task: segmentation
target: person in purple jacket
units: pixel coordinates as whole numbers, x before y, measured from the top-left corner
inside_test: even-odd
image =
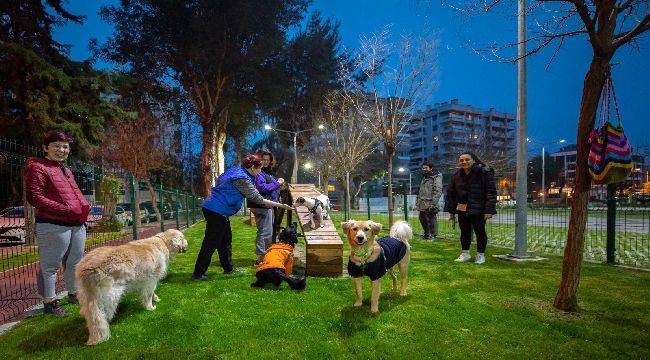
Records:
[[[267,249],[273,242],[272,236],[273,232],[274,209],[265,205],[251,202],[248,202],[248,206],[255,217],[257,232],[255,243],[255,253],[257,257],[254,265],[258,265],[262,260]],[[264,198],[273,201],[277,202],[279,198],[279,189],[284,182],[283,178],[276,179],[269,173],[269,169],[273,166],[274,158],[272,153],[267,150],[261,150],[256,153],[262,160],[262,170],[255,178],[255,187]]]

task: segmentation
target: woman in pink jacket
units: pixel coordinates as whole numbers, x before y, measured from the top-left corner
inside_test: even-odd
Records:
[[[43,142],[44,158],[28,158],[26,169],[27,200],[35,209],[36,236],[39,247],[40,268],[37,275],[39,293],[43,299],[45,312],[60,316],[68,315],[56,298],[56,282],[58,266],[63,262],[65,268],[64,277],[68,295],[68,303],[73,304],[79,303],[76,296],[77,287],[75,283],[75,269],[83,254],[86,235],[85,223],[91,208],[76,183],[72,173],[64,164],[70,152],[70,145],[74,140],[63,131],[50,131],[45,136]]]

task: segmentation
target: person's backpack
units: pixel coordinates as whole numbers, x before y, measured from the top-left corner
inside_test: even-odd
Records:
[[[601,97],[600,115],[599,128],[592,130],[589,137],[588,141],[591,146],[588,159],[588,167],[594,183],[599,184],[604,184],[617,183],[626,179],[629,175],[633,167],[631,149],[631,147],[624,133],[621,121],[618,105],[611,78],[611,74],[608,72],[602,92]],[[614,126],[610,121],[610,102],[613,97],[616,117],[618,125]]]

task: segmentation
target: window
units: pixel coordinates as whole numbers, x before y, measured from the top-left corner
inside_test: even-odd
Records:
[[[438,126],[437,125],[433,125],[432,127],[432,131],[435,132],[438,130]]]
[[[433,146],[433,151],[436,151],[437,152],[439,148],[438,146]]]
[[[439,137],[436,135],[433,136],[433,141],[436,142],[440,141],[439,140]]]

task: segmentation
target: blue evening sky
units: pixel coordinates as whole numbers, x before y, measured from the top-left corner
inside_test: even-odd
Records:
[[[467,47],[470,42],[479,45],[494,41],[504,44],[516,41],[516,17],[497,13],[480,15],[470,22],[464,21],[458,13],[438,1],[390,0],[315,0],[312,6],[326,17],[338,18],[343,45],[348,48],[357,48],[360,35],[368,36],[389,24],[395,37],[402,33],[419,34],[434,31],[438,34],[438,87],[433,96],[433,103],[458,98],[461,103],[487,108],[493,107],[500,111],[516,113],[516,65],[485,60]],[[569,143],[575,143],[577,118],[584,76],[592,53],[585,36],[566,42],[549,69],[545,68],[553,51],[547,50],[528,59],[528,135],[540,141],[548,142],[563,138]],[[650,34],[646,35],[638,41],[639,49],[625,48],[619,50],[613,62],[618,63],[613,69],[614,83],[626,132],[633,146],[650,144],[647,122],[650,108]],[[72,13],[88,17],[84,25],[68,24],[54,31],[56,39],[71,46],[70,54],[73,59],[81,60],[88,57],[88,40],[95,37],[101,42],[111,34],[113,28],[102,21],[97,14],[101,5],[119,2],[115,0],[92,1],[84,0],[69,0],[67,7]],[[98,63],[98,67],[107,68],[110,64]],[[534,28],[535,24],[529,21],[529,29]]]

